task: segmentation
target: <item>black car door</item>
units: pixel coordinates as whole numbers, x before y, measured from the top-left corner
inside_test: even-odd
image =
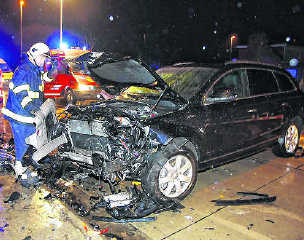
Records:
[[[246,78],[246,74],[244,69],[238,69],[229,72],[218,78],[205,95],[203,109],[206,123],[205,128],[205,146],[207,154],[209,158],[216,157],[236,151],[238,151],[250,145],[249,144],[255,136],[255,131],[253,130],[255,127],[255,120],[249,106],[252,100],[249,96],[249,89]]]
[[[286,99],[280,95],[278,85],[276,80],[271,70],[263,69],[257,69],[251,68],[246,70],[249,84],[251,101],[250,110],[255,121],[255,132],[256,138],[253,138],[251,145],[255,145],[259,143],[265,143],[271,141],[275,138],[283,120],[283,115],[280,109],[283,102]]]

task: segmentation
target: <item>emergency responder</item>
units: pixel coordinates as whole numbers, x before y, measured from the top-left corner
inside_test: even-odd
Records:
[[[39,109],[43,102],[43,69],[46,58],[49,57],[49,47],[43,43],[34,43],[26,54],[27,56],[17,68],[14,73],[12,80],[9,84],[9,91],[6,106],[2,109],[2,113],[9,122],[13,133],[15,148],[15,155],[16,159],[13,167],[16,176],[20,181],[23,186],[28,187],[36,185],[39,181],[39,178],[36,172],[23,165],[23,158],[29,146],[26,144],[25,139],[35,132],[35,122],[39,116]]]

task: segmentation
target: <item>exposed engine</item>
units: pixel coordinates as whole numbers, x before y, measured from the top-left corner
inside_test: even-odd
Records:
[[[141,171],[146,164],[150,155],[158,149],[164,139],[159,137],[159,133],[147,126],[143,126],[139,120],[129,117],[120,109],[116,107],[112,107],[108,104],[101,104],[82,108],[73,107],[68,110],[70,116],[61,122],[61,127],[64,127],[69,136],[69,143],[60,148],[59,156],[75,161],[79,164],[91,170],[93,174],[100,177],[107,182],[114,184],[122,180],[131,179],[138,180],[141,175]],[[151,112],[147,112],[146,116]]]

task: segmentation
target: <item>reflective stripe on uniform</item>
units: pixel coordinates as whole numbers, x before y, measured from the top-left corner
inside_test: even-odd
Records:
[[[29,97],[34,99],[39,98],[39,92],[29,91],[28,92]]]
[[[13,91],[15,94],[19,93],[23,91],[29,91],[30,88],[28,84],[24,85],[21,85],[14,88]]]
[[[44,84],[43,84],[39,86],[39,89],[42,93],[44,90]]]
[[[14,89],[14,85],[11,81],[9,84],[9,89],[13,90]]]
[[[6,108],[2,108],[2,113],[5,115],[9,116],[11,118],[20,122],[33,124],[35,119],[36,118],[24,116],[16,114]]]
[[[25,96],[21,102],[21,105],[23,109],[27,104],[31,102],[33,100],[28,96],[26,96],[26,98]]]

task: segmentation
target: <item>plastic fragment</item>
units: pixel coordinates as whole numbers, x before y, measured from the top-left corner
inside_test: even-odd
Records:
[[[15,201],[19,199],[21,195],[20,193],[15,191],[15,192],[12,193],[9,198],[5,201],[3,202],[6,203],[7,203]]]
[[[106,228],[102,229],[99,231],[99,234],[102,235],[109,232],[109,227]]]
[[[271,223],[276,223],[272,220],[268,219],[264,220]]]
[[[8,227],[10,225],[6,223],[4,226],[0,227],[0,232],[4,232],[6,227]]]
[[[250,205],[262,203],[268,203],[272,202],[276,200],[276,196],[270,196],[266,194],[262,194],[254,192],[237,192],[237,195],[246,196],[255,196],[255,198],[242,199],[226,200],[220,200],[222,199],[216,200],[211,200],[211,202],[215,202],[217,206],[226,206],[231,205],[229,206],[240,205]]]
[[[208,230],[215,230],[215,228],[213,227],[206,227],[203,229]]]
[[[83,222],[82,223],[83,229],[86,231],[84,232],[88,232],[88,228],[86,224]]]
[[[141,185],[141,182],[137,181],[132,181],[131,184],[137,186]]]
[[[123,238],[115,234],[111,233],[104,233],[106,234],[102,234],[105,236],[112,239],[113,240],[123,240]]]
[[[251,225],[250,223],[247,227],[248,230],[253,229],[251,228],[255,225],[251,223]]]
[[[96,216],[92,216],[92,220],[108,222],[120,223],[137,222],[148,222],[155,221],[156,219],[156,217],[149,217],[141,218],[125,219],[117,219],[110,217]]]

